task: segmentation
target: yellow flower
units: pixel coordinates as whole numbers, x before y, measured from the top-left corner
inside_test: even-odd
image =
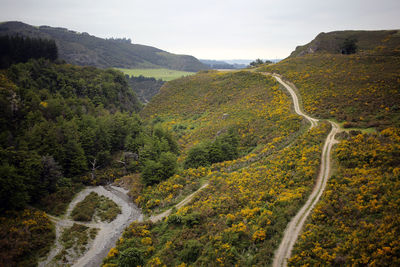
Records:
[[[118,251],[114,246],[113,249],[112,247],[108,253],[107,257],[112,257],[116,256],[119,252]]]

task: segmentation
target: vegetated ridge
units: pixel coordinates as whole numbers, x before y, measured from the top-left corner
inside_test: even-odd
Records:
[[[306,222],[306,226],[294,247],[292,257],[288,262],[288,266],[317,265],[345,266],[349,265],[392,266],[400,264],[400,243],[396,233],[400,232],[399,156],[400,152],[400,112],[397,99],[400,99],[400,35],[398,30],[389,31],[355,32],[348,31],[328,33],[318,37],[305,48],[322,47],[336,43],[336,48],[342,46],[345,50],[329,49],[309,49],[309,53],[300,54],[301,48],[290,57],[277,64],[258,68],[262,72],[278,73],[292,82],[301,96],[304,108],[307,113],[318,118],[335,120],[346,130],[335,137],[341,141],[333,152],[333,161],[335,172],[329,180],[320,201]],[[360,33],[353,38],[349,34]]]
[[[291,102],[287,92],[271,77],[249,72],[224,73],[213,71],[207,71],[167,83],[142,112],[143,117],[173,130],[179,138],[179,142],[182,152],[179,160],[186,167],[165,181],[138,190],[133,181],[130,193],[145,214],[163,213],[203,184],[209,184],[196,194],[187,205],[173,209],[167,218],[154,224],[149,222],[134,223],[128,228],[104,261],[104,264],[124,264],[128,262],[138,265],[177,265],[182,264],[203,265],[236,264],[245,266],[271,263],[275,249],[289,220],[304,203],[313,186],[318,169],[323,142],[330,129],[330,124],[322,123],[306,132],[309,126],[302,118],[291,111]],[[237,141],[237,153],[234,158],[220,162],[213,161],[219,156],[231,153]],[[226,145],[226,140],[230,140],[231,146]]]
[[[128,40],[112,39],[104,39],[93,36],[87,33],[79,33],[65,28],[57,27],[42,26],[36,27],[20,22],[11,21],[9,22],[4,22],[0,24],[0,35],[17,35],[48,39],[55,39],[59,53],[59,57],[69,63],[78,65],[89,66],[94,66],[102,68],[116,67],[123,68],[165,68],[195,72],[201,70],[208,68],[193,56],[172,54],[157,48],[145,45],[133,44]]]
[[[399,54],[400,52],[398,45],[400,41],[400,32],[397,30],[364,31],[356,31],[350,30],[348,31],[337,31],[325,33],[323,32],[319,34],[316,38],[306,45],[299,46],[291,53],[290,57],[299,57],[307,54],[320,53],[341,54],[339,53],[350,54],[349,52],[366,54],[374,50],[379,50],[381,54]],[[348,51],[349,48],[355,51]],[[353,42],[355,46],[351,46]]]
[[[292,56],[274,65],[261,67],[258,71],[265,71],[280,74],[296,85],[302,98],[304,109],[306,113],[318,118],[333,118],[342,123],[345,128],[359,127],[366,128],[377,128],[381,130],[392,125],[399,127],[400,115],[400,110],[397,99],[400,99],[399,84],[400,54],[400,31],[373,31],[373,32],[362,32],[351,46],[355,48],[351,54],[343,54],[337,51],[318,50],[317,52],[296,56]],[[337,46],[344,45],[347,36],[353,32],[344,31],[323,34],[323,36],[334,36],[336,41]],[[368,43],[367,38],[370,33],[372,42]],[[319,37],[314,40],[318,44]]]
[[[229,63],[225,61],[219,60],[200,59],[201,62],[209,67],[209,68],[214,69],[240,69],[245,68],[249,65],[247,64]]]
[[[314,184],[322,150],[322,143],[330,128],[325,122],[305,133],[288,135],[296,138],[273,138],[271,143],[256,138],[256,148],[249,154],[233,160],[207,165],[207,145],[197,145],[217,137],[219,131],[229,124],[230,119],[256,126],[249,134],[240,132],[240,145],[248,138],[261,136],[256,131],[260,126],[251,116],[245,117],[246,112],[263,110],[265,129],[285,133],[284,129],[293,129],[294,124],[281,125],[278,131],[268,124],[273,119],[275,124],[285,121],[285,113],[282,107],[289,104],[283,99],[269,99],[266,105],[249,96],[256,91],[249,81],[257,77],[240,73],[207,72],[168,83],[141,113],[147,118],[171,128],[179,135],[182,152],[180,161],[187,161],[194,147],[205,156],[198,159],[205,165],[189,169],[140,192],[133,190],[136,201],[146,213],[153,211],[160,212],[174,204],[184,194],[193,191],[193,183],[200,187],[201,181],[208,180],[208,186],[198,193],[188,205],[172,212],[168,218],[158,223],[134,223],[125,231],[123,238],[109,254],[104,263],[113,264],[131,262],[141,265],[206,265],[245,265],[269,264],[286,225],[304,203]],[[332,265],[369,264],[388,265],[398,263],[400,244],[395,233],[399,231],[399,164],[400,138],[398,108],[393,98],[398,100],[398,49],[396,33],[392,32],[379,41],[381,45],[361,51],[354,40],[343,38],[343,50],[333,52],[325,51],[289,58],[275,65],[262,66],[258,70],[262,72],[279,73],[294,83],[303,103],[306,112],[318,118],[337,120],[346,130],[336,136],[341,142],[333,155],[336,172],[327,183],[327,187],[311,216],[306,221],[306,227],[294,248],[293,257],[288,261],[288,265]],[[264,90],[278,96],[272,86],[265,86]],[[288,139],[292,141],[289,146],[281,147]],[[232,104],[243,113],[235,113]],[[274,110],[279,113],[270,113],[270,108]],[[236,101],[238,96],[244,101]]]

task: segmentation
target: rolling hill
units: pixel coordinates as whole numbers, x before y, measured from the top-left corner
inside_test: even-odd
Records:
[[[148,214],[160,213],[175,204],[202,184],[207,184],[186,206],[173,209],[168,217],[158,223],[144,222],[131,224],[105,260],[104,264],[120,264],[126,255],[138,255],[135,259],[143,265],[220,266],[226,265],[255,266],[270,264],[287,224],[306,200],[317,179],[323,141],[329,131],[329,126],[324,120],[336,121],[344,128],[335,138],[341,142],[334,146],[332,153],[333,172],[319,201],[311,213],[288,261],[288,266],[330,266],[369,265],[386,266],[399,264],[400,243],[397,237],[400,228],[399,211],[400,140],[398,99],[400,92],[398,42],[397,31],[363,32],[356,36],[356,49],[353,54],[343,54],[339,49],[346,40],[354,38],[347,32],[328,33],[324,42],[317,36],[315,43],[304,46],[302,55],[299,50],[287,59],[274,65],[265,65],[255,70],[262,73],[238,72],[225,73],[210,71],[168,82],[141,112],[143,118],[154,123],[159,123],[174,131],[179,139],[181,151],[180,161],[186,161],[195,147],[201,153],[201,144],[217,142],[219,136],[231,128],[239,132],[239,157],[233,160],[183,170],[162,183],[131,193],[136,203]],[[270,73],[278,73],[295,88],[306,113],[321,119],[317,126],[306,131],[304,121],[290,110],[291,103],[284,89],[270,77]],[[309,50],[316,42],[315,51]]]
[[[158,123],[175,132],[182,152],[179,160],[187,162],[193,151],[201,151],[202,147],[210,143],[215,144],[224,136],[232,131],[237,133],[238,147],[238,158],[195,168],[187,168],[165,181],[138,191],[132,188],[132,197],[146,214],[156,214],[179,202],[182,196],[195,190],[208,180],[208,186],[198,193],[187,206],[175,211],[166,219],[156,224],[145,223],[133,223],[122,236],[123,242],[118,242],[115,251],[123,255],[134,248],[140,251],[151,251],[143,255],[142,261],[143,265],[150,265],[157,261],[170,267],[185,263],[196,266],[225,264],[230,265],[236,264],[240,266],[261,265],[270,263],[282,233],[289,219],[302,204],[312,187],[314,177],[317,173],[322,142],[330,128],[325,122],[307,132],[308,124],[299,116],[291,112],[290,98],[272,77],[247,71],[227,72],[207,71],[191,76],[168,82],[141,112],[142,117],[147,121]],[[118,264],[119,258],[110,253],[103,263]],[[215,154],[214,145],[209,153]],[[148,242],[142,243],[145,238]]]
[[[51,39],[55,39],[59,53],[59,57],[69,63],[84,66],[93,66],[103,68],[115,67],[122,68],[164,68],[194,72],[202,70],[209,68],[192,56],[184,55],[178,55],[170,53],[154,47],[137,44],[132,44],[129,40],[113,39],[104,39],[93,36],[87,33],[81,33],[64,28],[44,26],[32,26],[21,22],[11,21],[9,22],[4,22],[0,24],[0,35],[18,35]]]
[[[346,40],[354,41],[357,47],[355,52],[358,54],[368,54],[372,52],[381,54],[391,54],[400,55],[400,50],[399,46],[400,40],[400,32],[397,30],[365,31],[350,31],[336,31],[327,33],[321,32],[316,38],[306,45],[296,47],[296,49],[291,53],[290,57],[299,57],[308,54],[321,53],[338,54],[343,53],[343,46]]]
[[[335,171],[330,179],[320,201],[316,206],[295,246],[291,258],[288,262],[288,266],[349,266],[396,266],[400,264],[400,243],[396,235],[400,230],[399,209],[400,167],[400,111],[398,103],[400,96],[400,34],[398,30],[390,31],[345,31],[319,34],[312,42],[295,50],[289,58],[277,64],[258,68],[262,72],[278,73],[296,86],[306,112],[322,119],[337,120],[345,130],[337,136],[341,141],[333,152]],[[356,49],[353,54],[342,54],[340,48],[346,40],[355,40]]]

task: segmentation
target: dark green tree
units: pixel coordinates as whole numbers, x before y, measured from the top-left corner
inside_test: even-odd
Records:
[[[160,182],[162,179],[162,171],[163,167],[161,163],[153,160],[149,160],[145,162],[141,175],[142,179],[142,182],[146,185],[151,185]]]
[[[47,191],[49,193],[53,193],[56,191],[58,182],[63,176],[61,166],[56,162],[52,156],[47,155],[42,157],[41,161],[42,165],[42,170],[40,178],[40,184],[43,190]]]
[[[73,140],[68,140],[68,141],[63,147],[64,156],[63,161],[63,168],[66,176],[69,177],[73,177],[83,173],[83,172],[87,170],[87,160],[84,154],[84,152],[82,148],[78,142],[72,139]]]
[[[140,251],[136,248],[131,247],[121,252],[119,256],[119,262],[118,266],[123,267],[133,267],[142,266],[144,265],[144,261],[143,256],[141,251]]]
[[[201,166],[207,166],[210,164],[209,157],[209,152],[206,145],[202,144],[200,144],[193,147],[189,150],[188,155],[184,163],[184,167],[187,168],[197,168]]]
[[[23,177],[19,175],[17,169],[13,166],[8,164],[4,164],[0,166],[0,210],[3,211],[9,209],[23,208],[27,204],[29,200],[29,196],[28,191],[24,183]]]
[[[177,162],[177,158],[176,155],[171,152],[162,152],[160,156],[160,157],[159,161],[162,167],[161,172],[161,176],[162,180],[164,180],[170,177],[175,174],[176,171],[178,166]]]
[[[250,63],[250,66],[254,67],[259,66],[265,63],[264,62],[264,61],[260,59],[256,59],[256,60]]]
[[[357,47],[356,42],[357,44],[357,40],[352,38],[346,38],[342,45],[341,45],[340,49],[342,54],[352,54],[356,53]]]

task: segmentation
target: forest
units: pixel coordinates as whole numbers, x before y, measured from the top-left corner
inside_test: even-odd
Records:
[[[4,35],[0,37],[0,69],[8,68],[12,64],[20,62],[25,62],[32,58],[45,58],[50,60],[54,60],[58,58],[58,52],[56,44],[54,40],[43,39],[18,36],[19,35],[13,36]]]
[[[43,211],[53,215],[62,214],[75,193],[85,185],[108,184],[115,178],[129,172],[144,172],[143,176],[156,165],[159,175],[151,175],[143,179],[143,183],[156,183],[174,174],[179,151],[175,140],[168,131],[154,124],[145,124],[137,114],[142,106],[122,73],[111,69],[103,70],[92,67],[82,67],[66,64],[51,58],[36,58],[36,54],[29,54],[14,59],[17,63],[0,71],[0,101],[1,105],[0,154],[0,203],[1,211],[5,216],[0,218],[2,231],[0,245],[2,254],[0,265],[32,265],[50,246],[54,237],[54,231],[48,218]],[[39,43],[47,43],[39,39],[11,38],[3,38],[35,47]]]

